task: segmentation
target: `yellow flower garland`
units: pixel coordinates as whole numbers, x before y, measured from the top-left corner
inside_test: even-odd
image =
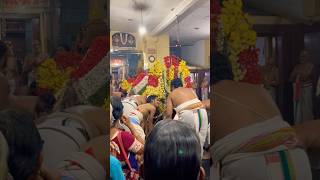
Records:
[[[164,86],[164,82],[162,78],[159,78],[158,82],[159,84],[157,87],[149,86],[146,87],[146,89],[143,94],[145,96],[155,95],[160,99],[165,99],[166,97],[165,89]]]
[[[251,46],[255,46],[257,36],[255,31],[252,30],[251,25],[248,20],[248,16],[244,13],[242,9],[243,7],[242,0],[223,0],[223,7],[221,11],[220,20],[221,25],[219,33],[217,39],[218,50],[222,52],[224,37],[227,42],[229,48],[228,51],[229,58],[232,68],[234,75],[234,80],[238,81],[243,79],[245,75],[246,71],[241,71],[240,65],[238,63],[238,56],[241,51],[247,49]]]
[[[160,60],[156,60],[153,65],[149,70],[149,74],[151,74],[159,78],[160,76],[161,78],[164,68],[164,66]]]
[[[65,84],[65,82],[69,79],[70,75],[71,69],[68,69],[65,71],[60,70],[56,63],[53,59],[48,59],[43,62],[39,66],[36,71],[37,79],[37,84],[40,88],[44,88],[52,90],[54,94],[57,94],[60,90],[64,88]]]
[[[174,65],[171,65],[169,69],[169,76],[167,77],[167,81],[170,82],[174,79]]]
[[[127,92],[129,92],[132,88],[131,84],[126,80],[122,80],[120,84],[120,87]]]
[[[179,69],[178,67],[179,73],[179,74],[183,82],[184,82],[185,78],[189,76],[190,76],[190,72],[188,68],[187,69],[186,61],[182,60],[181,60],[179,64]],[[185,86],[185,83],[184,84]]]

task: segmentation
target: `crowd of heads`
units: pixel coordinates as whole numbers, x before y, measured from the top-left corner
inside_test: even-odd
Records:
[[[201,179],[205,177],[203,169],[201,166],[201,149],[199,137],[195,130],[189,125],[183,122],[170,119],[165,119],[155,123],[155,124],[150,133],[146,137],[142,155],[143,163],[140,167],[140,177],[146,180],[178,179],[194,180]],[[124,110],[124,106],[122,102],[123,97],[110,97],[110,110],[111,128],[121,129],[122,120],[125,119]],[[157,96],[151,95],[146,98],[146,102],[155,106],[158,107],[160,102]],[[182,83],[180,79],[175,79],[171,85],[176,88],[182,87]],[[114,147],[114,142],[111,146]],[[114,141],[112,139],[110,143]]]

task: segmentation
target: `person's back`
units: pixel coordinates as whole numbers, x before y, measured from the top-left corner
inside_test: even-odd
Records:
[[[145,104],[146,102],[146,97],[144,96],[138,95],[134,95],[133,97],[136,101],[138,104],[139,105]]]
[[[182,83],[181,79],[177,78],[171,81],[171,87],[172,91],[169,95],[167,99],[166,106],[166,118],[173,118],[186,123],[195,129],[199,136],[200,140],[201,147],[203,147],[207,135],[208,127],[208,118],[207,111],[202,103],[197,96],[193,89],[183,87],[183,83]],[[173,110],[176,112],[175,117],[173,117]]]
[[[213,178],[222,179],[236,179],[240,180],[255,179],[263,180],[278,179],[291,179],[308,180],[312,178],[308,157],[303,149],[297,146],[298,138],[295,131],[288,123],[283,120],[277,107],[270,96],[262,87],[233,81],[233,74],[231,66],[227,58],[219,53],[215,53],[211,56],[213,69],[212,77],[214,100],[213,123],[213,145],[210,149],[214,164],[213,168],[215,173]]]
[[[281,116],[279,111],[276,105],[269,94],[260,86],[246,83],[242,83],[233,81],[221,81],[213,86],[214,92],[214,113],[213,140],[215,141],[241,128],[263,121],[270,119],[276,116]]]
[[[199,99],[198,98],[193,90],[194,89],[181,87],[176,89],[175,89],[171,92],[170,96],[172,100],[173,106],[176,107],[185,102],[190,100],[197,99]]]

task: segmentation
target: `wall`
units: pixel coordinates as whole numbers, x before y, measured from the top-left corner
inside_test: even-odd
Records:
[[[161,60],[165,57],[170,55],[170,50],[169,45],[170,47],[169,36],[167,35],[159,35],[161,36],[153,37],[146,37],[142,44],[143,50],[145,53],[146,51],[146,57],[149,57],[150,55],[154,55],[156,58]],[[156,54],[149,54],[147,50],[151,48],[156,49]],[[146,65],[149,64],[153,64],[146,59],[145,61]]]
[[[210,66],[210,62],[209,58],[210,54],[210,41],[208,40],[201,40],[190,46],[183,46],[181,49],[182,58],[187,61],[188,64],[194,66],[198,66],[204,68],[209,68]]]
[[[136,44],[137,48],[135,50],[143,52],[145,57],[144,58],[144,63],[145,67],[153,63],[149,63],[148,58],[150,55],[154,55],[156,58],[157,59],[162,59],[165,57],[170,55],[169,40],[169,36],[165,34],[164,35],[160,35],[155,37],[151,36],[147,36],[143,38],[138,34],[136,33],[129,33],[135,36],[136,40]],[[148,53],[148,49],[154,49],[156,50],[156,54],[150,54]],[[110,38],[111,49],[116,50],[116,48],[112,47],[112,38]],[[111,31],[110,37],[112,37],[113,34],[117,32],[118,31]]]
[[[71,0],[61,0],[60,9],[61,7],[60,24],[60,31],[59,44],[66,44],[70,46],[72,45],[73,41],[75,41],[76,37],[80,31],[81,27],[83,27],[88,21],[89,8],[88,7],[89,5],[87,0],[77,0],[75,6],[75,1]]]

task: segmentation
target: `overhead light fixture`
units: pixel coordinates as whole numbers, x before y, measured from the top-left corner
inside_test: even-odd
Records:
[[[143,25],[139,26],[139,33],[140,35],[144,35],[146,32],[146,30],[145,26],[141,26]]]
[[[142,37],[145,33],[146,34],[147,31],[145,26],[144,25],[143,21],[142,8],[141,9],[140,13],[141,11],[141,23],[139,27],[139,33]]]

